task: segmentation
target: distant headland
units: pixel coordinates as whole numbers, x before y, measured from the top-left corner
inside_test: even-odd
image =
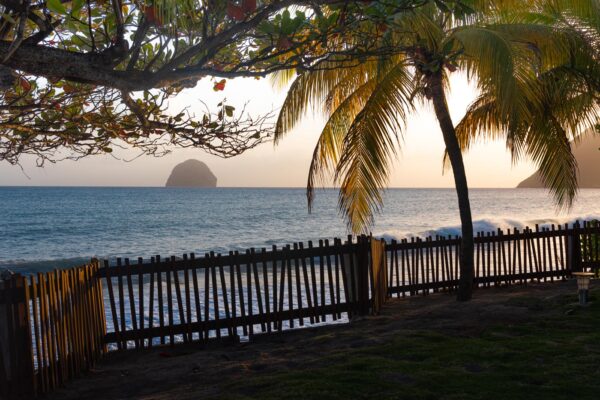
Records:
[[[217,187],[217,177],[212,172],[206,164],[198,160],[193,159],[189,159],[175,166],[172,171],[165,185],[167,187]]]
[[[579,169],[579,188],[600,188],[600,137],[591,135],[587,135],[578,143],[574,145],[573,152],[577,161]],[[543,188],[544,186],[537,171],[535,173],[518,184],[517,188]]]

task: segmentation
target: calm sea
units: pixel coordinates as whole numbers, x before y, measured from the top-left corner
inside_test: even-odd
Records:
[[[28,273],[79,264],[93,257],[147,257],[157,254],[165,256],[193,252],[200,254],[209,251],[221,252],[252,247],[266,247],[294,242],[346,236],[347,229],[337,210],[337,191],[330,189],[319,191],[313,213],[307,212],[304,189],[263,189],[229,188],[207,189],[127,188],[0,187],[0,267]],[[535,189],[473,189],[471,193],[475,229],[486,231],[502,228],[539,224],[562,223],[575,219],[600,218],[600,190],[582,190],[573,208],[568,212],[558,213],[546,191]],[[412,235],[443,234],[460,234],[455,192],[451,189],[391,189],[386,192],[383,213],[377,216],[373,234],[389,238],[401,238]]]

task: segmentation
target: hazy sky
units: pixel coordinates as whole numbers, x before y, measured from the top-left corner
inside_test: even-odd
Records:
[[[296,187],[305,185],[310,158],[324,120],[319,114],[306,116],[303,123],[276,147],[267,143],[240,156],[225,160],[194,149],[174,150],[172,154],[159,158],[145,156],[128,163],[109,156],[97,156],[78,161],[65,161],[40,168],[36,167],[33,159],[23,159],[21,168],[0,162],[0,185],[18,185],[163,186],[172,168],[178,163],[190,158],[195,158],[204,161],[218,177],[218,186],[259,187]],[[405,134],[401,153],[390,180],[390,187],[453,187],[452,173],[442,174],[443,138],[431,109],[426,108],[421,110],[410,119]],[[248,110],[257,114],[279,109],[286,93],[272,88],[270,80],[240,79],[228,81],[224,92],[214,93],[210,80],[204,79],[195,88],[186,91],[171,105],[173,109],[189,106],[192,111],[200,99],[214,107],[224,96],[232,105],[241,106],[248,101]],[[534,167],[526,162],[513,166],[502,141],[476,145],[465,157],[468,179],[471,187],[512,187],[533,172]],[[464,76],[456,74],[452,79],[452,92],[449,98],[452,115],[455,122],[461,118],[475,93]],[[132,158],[137,154],[133,151],[119,151],[115,155],[125,158]]]

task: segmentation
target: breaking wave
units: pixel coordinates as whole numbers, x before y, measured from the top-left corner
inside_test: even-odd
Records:
[[[499,229],[505,230],[515,228],[522,230],[527,227],[534,229],[537,224],[541,228],[548,228],[553,225],[557,226],[567,224],[571,225],[577,221],[581,221],[600,220],[600,214],[591,214],[578,217],[521,220],[510,218],[484,218],[473,221],[474,233],[484,232],[484,233],[497,231]],[[414,237],[457,236],[461,235],[461,225],[452,225],[438,228],[415,232],[398,231],[396,232],[385,232],[378,234],[373,235],[387,240],[399,240]]]

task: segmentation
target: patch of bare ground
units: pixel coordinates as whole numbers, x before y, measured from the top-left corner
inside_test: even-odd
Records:
[[[352,380],[348,385],[358,385],[354,392],[359,397],[370,397],[367,393],[394,396],[393,387],[411,388],[412,398],[426,398],[432,394],[419,387],[433,377],[420,372],[424,361],[434,356],[427,352],[448,340],[448,348],[458,355],[448,363],[441,354],[431,366],[433,372],[449,363],[459,378],[489,374],[496,366],[471,354],[460,356],[462,346],[479,346],[482,337],[491,338],[497,346],[505,336],[510,344],[523,333],[521,325],[563,316],[575,309],[576,289],[574,282],[555,282],[522,286],[477,289],[471,302],[456,302],[454,295],[445,293],[390,299],[380,315],[355,319],[351,323],[290,331],[279,334],[255,336],[249,344],[215,344],[201,349],[199,345],[184,345],[110,354],[92,371],[51,395],[48,399],[166,399],[247,398],[276,398],[278,392],[290,398],[337,398],[338,389],[332,387],[330,391],[315,391],[311,384],[324,386],[318,375],[322,371],[331,380]],[[520,350],[507,348],[499,352],[502,366],[510,365],[510,357],[520,357]],[[531,360],[539,367],[544,365],[544,354]],[[356,382],[354,372],[373,381]],[[361,385],[379,385],[379,391],[373,391]],[[413,350],[402,351],[402,346],[412,346]],[[599,350],[591,343],[594,352]],[[537,383],[536,376],[530,382]]]

